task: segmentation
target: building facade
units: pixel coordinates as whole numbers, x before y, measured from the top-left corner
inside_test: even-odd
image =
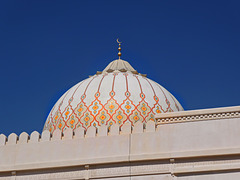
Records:
[[[80,82],[64,94],[54,106],[47,119],[42,133],[34,131],[29,135],[24,132],[18,136],[13,133],[7,136],[0,134],[0,180],[57,180],[96,179],[119,180],[145,180],[150,179],[155,180],[223,180],[227,179],[240,180],[240,106],[220,108],[184,111],[181,105],[171,93],[157,83],[149,79],[144,75],[139,73],[127,62],[120,59],[121,53],[121,48],[119,43],[119,59],[112,62],[101,72],[97,72],[94,76]]]

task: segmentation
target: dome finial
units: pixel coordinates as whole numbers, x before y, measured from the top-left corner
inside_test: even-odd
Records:
[[[117,38],[117,43],[119,43],[119,49],[118,47],[119,53],[118,51],[119,60],[121,56],[121,43],[123,43],[119,41],[119,38]]]

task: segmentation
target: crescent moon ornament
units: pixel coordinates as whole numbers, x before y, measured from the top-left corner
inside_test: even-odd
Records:
[[[119,41],[119,38],[117,38],[117,42],[120,44],[123,43]]]
[[[118,47],[119,53],[118,51],[119,60],[121,56],[121,43],[123,43],[119,41],[119,38],[117,38],[117,43],[119,43],[119,49]]]

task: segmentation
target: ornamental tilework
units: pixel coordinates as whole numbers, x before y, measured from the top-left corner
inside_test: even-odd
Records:
[[[52,133],[55,129],[59,129],[63,131],[67,128],[75,129],[81,127],[87,129],[91,126],[95,126],[96,128],[102,125],[110,126],[114,124],[122,125],[127,122],[130,122],[133,126],[137,121],[146,122],[151,120],[155,121],[154,114],[176,111],[182,111],[183,109],[179,102],[163,87],[157,83],[145,77],[129,72],[118,72],[106,73],[95,75],[79,83],[73,87],[62,96],[53,107],[45,123],[44,130],[47,129]]]

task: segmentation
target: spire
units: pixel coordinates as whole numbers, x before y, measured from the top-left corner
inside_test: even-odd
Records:
[[[111,73],[115,71],[126,72],[131,72],[131,73],[140,75],[144,77],[146,77],[146,74],[141,74],[136,71],[128,62],[121,59],[121,43],[123,43],[118,40],[120,39],[118,39],[116,40],[119,45],[119,49],[118,47],[119,52],[118,53],[119,59],[113,61],[108,64],[106,68],[102,71],[97,71],[96,75],[98,75],[104,73]]]
[[[120,39],[117,39],[117,43],[119,43],[119,46],[118,51],[119,49],[118,55],[120,60],[121,54],[121,43],[123,43],[118,40]]]
[[[123,43],[118,40],[120,39],[118,39],[116,40],[119,45],[118,49],[119,51],[118,53],[119,59],[115,60],[108,64],[108,66],[103,70],[104,74],[106,72],[110,73],[117,70],[118,71],[122,72],[126,72],[128,71],[133,73],[134,74],[138,74],[138,73],[128,62],[121,59],[121,43]]]

